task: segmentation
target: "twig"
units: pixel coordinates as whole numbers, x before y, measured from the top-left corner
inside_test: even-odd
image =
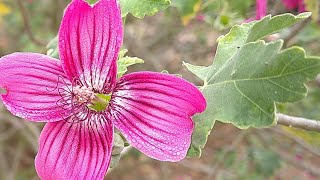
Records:
[[[17,3],[20,11],[22,15],[24,27],[27,34],[29,38],[35,45],[42,46],[42,47],[47,45],[43,42],[37,39],[33,34],[31,28],[30,21],[28,15],[27,9],[24,6],[22,0],[16,0]]]
[[[294,117],[282,114],[278,113],[280,114],[277,114],[277,120],[278,118],[277,124],[278,124],[286,126],[298,128],[310,131],[313,131],[320,132],[320,121],[309,119],[298,117]]]
[[[288,47],[289,44],[290,46],[290,42],[298,35],[300,31],[304,29],[306,26],[311,20],[311,18],[309,18],[303,21],[299,24],[297,25],[295,29],[293,29],[289,35],[284,39],[284,47]]]

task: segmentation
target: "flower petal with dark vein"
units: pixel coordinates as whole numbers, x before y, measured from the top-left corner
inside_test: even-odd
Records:
[[[16,53],[5,56],[0,59],[0,87],[5,89],[6,93],[1,95],[1,99],[12,114],[31,121],[47,123],[41,133],[39,144],[39,150],[35,160],[35,167],[40,178],[44,180],[76,180],[103,179],[109,167],[113,140],[114,126],[121,131],[131,145],[153,159],[174,162],[184,159],[190,145],[194,124],[191,118],[194,114],[204,111],[206,107],[206,102],[200,91],[192,84],[176,76],[151,72],[140,72],[129,74],[117,79],[117,70],[116,63],[123,38],[123,29],[120,8],[117,0],[101,0],[92,6],[82,0],[73,0],[66,9],[59,31],[59,47],[60,61],[45,55],[33,53]]]

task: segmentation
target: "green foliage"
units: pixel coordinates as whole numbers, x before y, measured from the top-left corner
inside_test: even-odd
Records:
[[[234,25],[242,22],[248,18],[248,13],[253,6],[252,5],[256,2],[253,0],[211,0],[205,1],[207,0],[187,0],[193,3],[182,3],[185,1],[179,0],[175,0],[172,4],[174,5],[176,1],[179,6],[177,6],[181,13],[182,18],[184,21],[187,17],[190,22],[190,18],[196,17],[194,15],[190,16],[184,16],[187,14],[195,13],[199,12],[200,15],[204,16],[205,21],[213,26],[216,30],[224,30]],[[196,7],[193,9],[190,7]]]
[[[280,168],[281,164],[280,158],[277,154],[272,151],[268,150],[270,149],[265,149],[256,147],[252,147],[249,151],[249,155],[250,159],[254,164],[256,168],[256,173],[263,175],[263,177],[269,177],[273,175],[276,170]]]
[[[216,151],[214,155],[215,157],[215,162],[220,159],[224,160],[219,168],[223,169],[227,169],[226,174],[222,173],[218,173],[214,179],[221,180],[246,179],[262,180],[269,179],[273,179],[274,175],[281,167],[281,162],[282,164],[281,158],[277,153],[269,149],[265,149],[264,146],[258,138],[250,137],[246,140],[251,144],[246,144],[245,146],[237,148],[233,151],[231,151],[224,155],[225,151],[223,147],[221,151]]]
[[[119,55],[117,63],[118,70],[117,73],[118,78],[122,77],[127,71],[129,66],[131,66],[135,64],[141,64],[145,62],[141,59],[136,57],[129,57],[124,55],[129,51],[126,49],[124,49],[119,52]]]
[[[224,161],[223,163],[224,167],[228,168],[232,167],[232,164],[233,166],[235,162],[237,157],[237,153],[235,151],[232,151],[228,152],[225,156]]]
[[[304,83],[313,78],[320,72],[320,59],[313,57],[305,57],[305,53],[303,49],[298,47],[289,48],[281,51],[283,41],[279,40],[274,42],[268,43],[260,39],[277,32],[294,24],[310,16],[310,13],[304,13],[297,16],[286,14],[273,17],[268,16],[259,21],[234,26],[227,35],[219,38],[217,52],[212,65],[208,67],[194,66],[190,64],[184,63],[186,67],[203,81],[204,85],[200,88],[206,97],[207,103],[207,110],[203,113],[194,117],[195,124],[195,128],[192,139],[192,144],[189,151],[188,157],[200,156],[201,150],[205,144],[216,119],[225,123],[231,123],[238,127],[243,129],[251,127],[261,128],[276,124],[275,111],[275,102],[293,102],[301,99],[306,96],[307,90]]]
[[[155,14],[161,10],[163,10],[170,6],[170,0],[120,0],[120,2],[122,13],[122,17],[124,17],[128,15],[130,13],[134,16],[141,19],[145,17],[146,15],[151,16]]]
[[[183,24],[185,25],[188,24],[191,19],[195,17],[196,13],[200,10],[201,1],[203,0],[172,0],[172,6],[176,7],[179,11],[181,15]]]
[[[87,0],[88,3],[92,5],[98,1],[99,0]]]
[[[203,92],[206,96],[208,103],[208,108],[212,117],[223,122],[232,123],[240,128],[247,128],[251,126],[256,127],[265,127],[273,124],[275,120],[274,111],[274,101],[279,102],[292,102],[302,99],[306,94],[307,90],[303,83],[312,78],[319,72],[320,67],[319,60],[314,58],[306,58],[303,50],[299,48],[291,48],[287,50],[279,52],[282,46],[282,41],[277,41],[273,43],[265,43],[262,41],[250,43],[243,46],[234,56],[227,60],[225,64],[217,65],[213,65],[212,69],[217,71],[206,79],[205,84],[202,88]]]
[[[242,1],[236,0],[227,0],[228,4],[229,2],[230,10],[234,12],[235,12],[239,15],[246,16],[248,12],[252,6],[253,5],[255,4],[255,0],[240,0]]]

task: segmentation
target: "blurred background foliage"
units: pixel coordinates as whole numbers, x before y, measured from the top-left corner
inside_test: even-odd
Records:
[[[124,154],[115,168],[111,169],[107,176],[110,179],[138,180],[161,179],[186,180],[199,179],[320,179],[320,134],[315,132],[308,132],[296,129],[278,127],[260,130],[252,129],[241,131],[230,125],[217,123],[200,159],[187,159],[178,163],[169,163],[152,160],[133,149]],[[137,65],[130,67],[128,71],[137,71],[146,70],[159,72],[166,70],[173,74],[180,74],[186,79],[198,85],[199,80],[190,73],[181,65],[183,61],[200,65],[208,65],[213,59],[216,47],[216,39],[227,32],[231,26],[242,23],[251,18],[255,18],[255,0],[171,0],[173,6],[152,17],[147,17],[143,20],[137,19],[131,16],[126,17],[124,48],[128,49],[128,55],[141,58],[145,61],[145,65]],[[27,51],[52,54],[50,55],[57,56],[54,46],[63,11],[69,1],[63,0],[0,0],[0,56],[18,51]],[[39,135],[43,125],[29,122],[13,116],[0,103],[0,179],[9,180],[21,180],[38,179],[34,167],[34,157],[37,151]],[[299,45],[306,49],[308,55],[320,55],[320,29],[318,5],[312,5],[315,0],[306,0],[308,9],[314,12],[313,18],[281,33],[268,38],[284,38],[287,46]],[[320,120],[320,78],[308,84],[309,90],[308,97],[299,102],[291,104],[278,104],[278,110],[286,114]],[[280,0],[269,0],[268,6],[270,14],[274,15],[287,12],[298,14],[297,10],[287,10]]]

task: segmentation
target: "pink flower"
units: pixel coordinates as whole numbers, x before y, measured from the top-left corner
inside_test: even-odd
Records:
[[[139,72],[126,75],[116,80],[117,71],[116,62],[123,37],[123,29],[119,6],[116,0],[101,0],[92,7],[82,0],[73,0],[65,12],[59,32],[59,49],[61,61],[44,55],[32,53],[16,53],[2,57],[0,61],[0,86],[6,89],[7,93],[0,96],[10,112],[17,116],[37,122],[47,122],[41,134],[39,142],[39,151],[35,160],[35,165],[37,172],[41,179],[72,179],[76,180],[85,179],[103,179],[108,168],[111,156],[114,126],[121,131],[131,145],[150,157],[158,160],[175,162],[184,159],[190,145],[194,124],[191,118],[194,114],[204,111],[206,104],[204,97],[196,87],[181,78],[171,75],[149,72]]]
[[[250,22],[254,20],[259,20],[263,18],[265,15],[266,17],[267,9],[267,0],[256,0],[256,16],[254,19],[253,17],[245,20],[244,23],[246,23]]]
[[[267,0],[256,0],[256,20],[260,20],[261,19],[267,15]]]
[[[282,2],[285,6],[287,9],[291,10],[298,9],[300,13],[306,11],[305,4],[304,5],[304,0],[282,0]],[[261,19],[267,15],[268,7],[268,5],[267,0],[256,0],[256,20],[260,20]],[[251,19],[248,19],[244,22],[249,22],[253,20],[253,18],[249,18]]]
[[[196,16],[196,19],[200,22],[204,22],[205,20],[205,15],[204,14],[200,14]]]
[[[285,6],[287,9],[291,10],[298,9],[299,12],[305,12],[306,10],[306,9],[305,5],[304,0],[282,0],[282,2]]]

